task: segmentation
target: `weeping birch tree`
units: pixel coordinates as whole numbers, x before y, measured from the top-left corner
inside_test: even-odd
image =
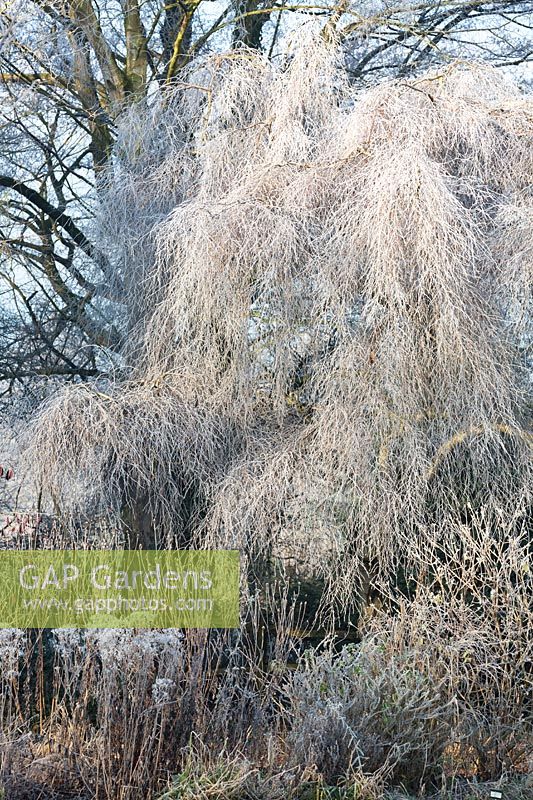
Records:
[[[279,553],[296,542],[304,560],[325,552],[324,569],[338,596],[349,597],[363,569],[382,582],[399,571],[428,571],[424,554],[438,552],[444,537],[482,515],[490,529],[526,522],[530,488],[531,444],[527,347],[531,315],[531,100],[501,75],[485,67],[450,67],[411,81],[395,80],[359,93],[346,81],[334,42],[312,36],[278,69],[251,50],[209,60],[147,118],[133,109],[123,121],[117,145],[123,161],[104,190],[98,225],[100,250],[115,259],[134,324],[123,356],[127,378],[71,387],[44,404],[30,429],[29,459],[40,487],[65,514],[88,509],[134,531],[138,545],[182,543],[238,547],[251,554]],[[178,200],[161,222],[159,204],[170,194]]]

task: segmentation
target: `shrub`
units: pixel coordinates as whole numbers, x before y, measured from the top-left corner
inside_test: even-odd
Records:
[[[398,652],[390,649],[383,637],[375,636],[365,640],[361,645],[347,645],[337,657],[331,653],[308,654],[295,674],[289,690],[291,722],[289,746],[294,758],[300,765],[315,764],[327,780],[334,780],[354,769],[369,773],[384,773],[392,779],[405,781],[412,784],[430,778],[438,768],[453,723],[453,712],[444,690],[444,680],[435,682],[424,648],[411,648]]]

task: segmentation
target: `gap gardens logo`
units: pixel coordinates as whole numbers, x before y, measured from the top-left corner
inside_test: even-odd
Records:
[[[140,628],[232,628],[239,626],[239,551],[76,551],[72,550],[57,551],[0,551],[0,628]]]

